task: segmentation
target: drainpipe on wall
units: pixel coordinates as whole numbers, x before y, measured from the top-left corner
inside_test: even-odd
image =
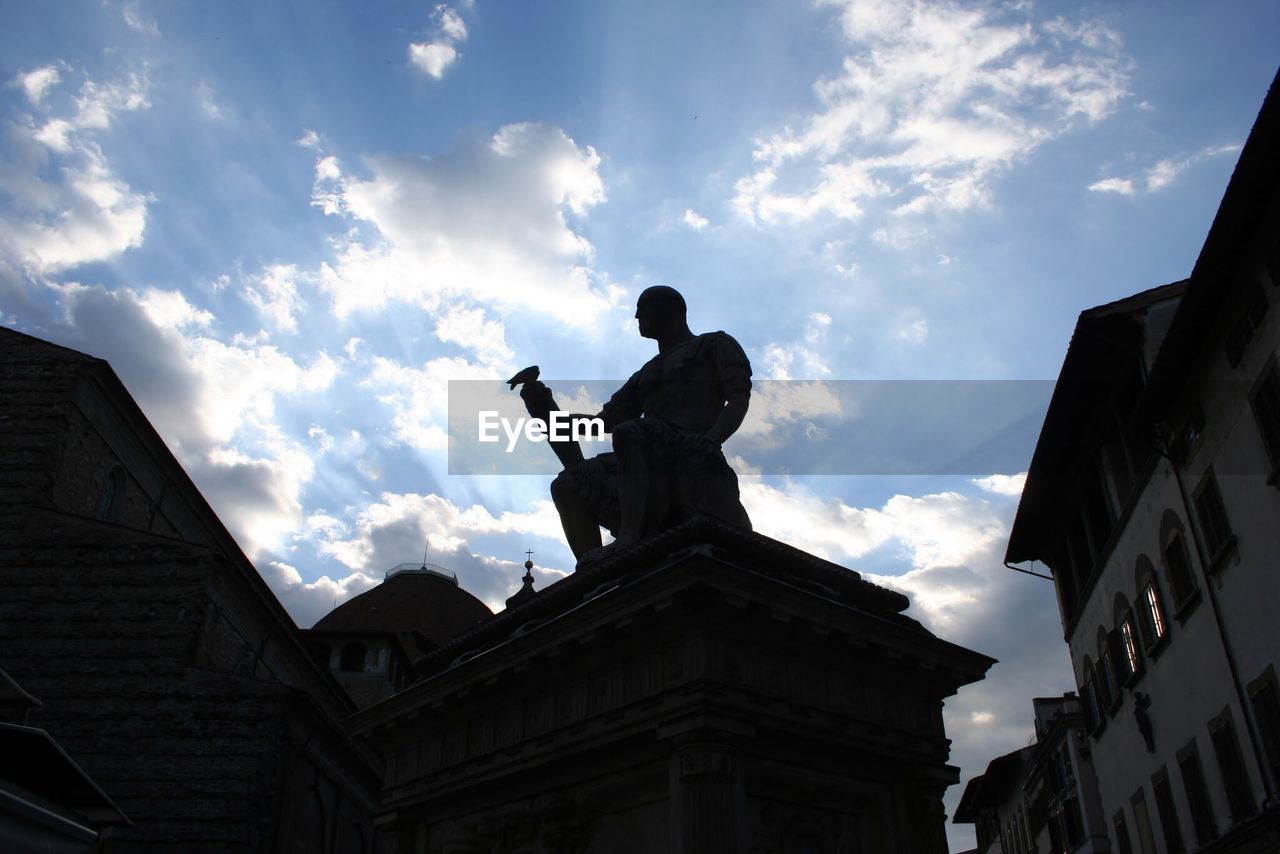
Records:
[[[1196,520],[1192,513],[1185,484],[1177,465],[1169,454],[1166,436],[1158,432],[1156,444],[1160,454],[1167,460],[1173,473],[1191,534],[1199,559],[1200,574],[1204,584],[1215,626],[1226,657],[1239,704],[1245,719],[1252,753],[1259,770],[1267,803],[1274,801],[1274,790],[1268,766],[1259,746],[1261,742],[1254,718],[1253,710],[1242,684],[1234,653],[1222,622],[1219,606],[1212,579],[1208,575],[1206,552],[1197,528]]]

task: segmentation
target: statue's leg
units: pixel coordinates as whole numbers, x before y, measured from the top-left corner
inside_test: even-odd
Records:
[[[661,470],[661,461],[653,451],[642,430],[633,422],[626,422],[613,432],[613,442],[618,461],[618,477],[621,517],[616,539],[617,546],[625,546],[661,529],[666,519],[670,497],[671,473]]]
[[[602,541],[599,516],[592,504],[580,494],[567,474],[563,472],[552,481],[551,488],[552,499],[560,516],[568,544],[576,559],[589,550],[601,547]]]

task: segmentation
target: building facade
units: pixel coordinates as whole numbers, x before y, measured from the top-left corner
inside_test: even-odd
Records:
[[[983,774],[969,780],[953,820],[957,823],[975,825],[978,854],[1098,854],[1112,851],[1102,810],[1085,723],[1078,697],[1073,692],[1060,697],[1034,699],[1035,743],[992,760]]]
[[[377,758],[345,735],[340,722],[357,708],[325,668],[316,666],[292,620],[221,524],[105,362],[0,327],[0,667],[34,700],[24,714],[24,732],[7,729],[5,738],[49,752],[55,743],[127,820],[102,831],[110,852],[294,851],[321,854],[371,851],[380,780]],[[19,761],[17,752],[7,750],[0,763]],[[13,781],[15,768],[0,775]]]
[[[1275,672],[1280,659],[1280,627],[1275,618],[1280,584],[1280,219],[1280,95],[1273,83],[1189,279],[1081,313],[1031,465],[1007,552],[1008,562],[1040,561],[1051,569],[1086,720],[1112,849],[1117,852],[1280,851],[1276,795],[1280,774],[1280,706]]]

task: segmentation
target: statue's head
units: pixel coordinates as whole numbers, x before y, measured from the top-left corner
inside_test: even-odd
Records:
[[[686,324],[687,309],[685,301],[679,292],[668,286],[657,285],[649,287],[641,293],[637,301],[635,318],[638,320],[640,335],[647,338],[658,338],[663,331],[683,329]]]

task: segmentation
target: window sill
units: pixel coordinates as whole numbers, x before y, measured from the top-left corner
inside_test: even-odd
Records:
[[[1236,555],[1238,543],[1236,535],[1232,534],[1228,539],[1221,544],[1209,561],[1208,575],[1217,575],[1225,566],[1229,558]]]
[[[1133,689],[1141,680],[1145,670],[1141,665],[1127,677],[1124,683],[1124,687],[1127,689]]]
[[[1196,587],[1186,598],[1183,602],[1176,606],[1174,616],[1180,625],[1184,624],[1200,603],[1202,599],[1202,595],[1200,590]]]
[[[1154,643],[1144,650],[1148,658],[1154,661],[1161,655],[1168,644],[1169,640],[1169,632],[1167,631]]]

